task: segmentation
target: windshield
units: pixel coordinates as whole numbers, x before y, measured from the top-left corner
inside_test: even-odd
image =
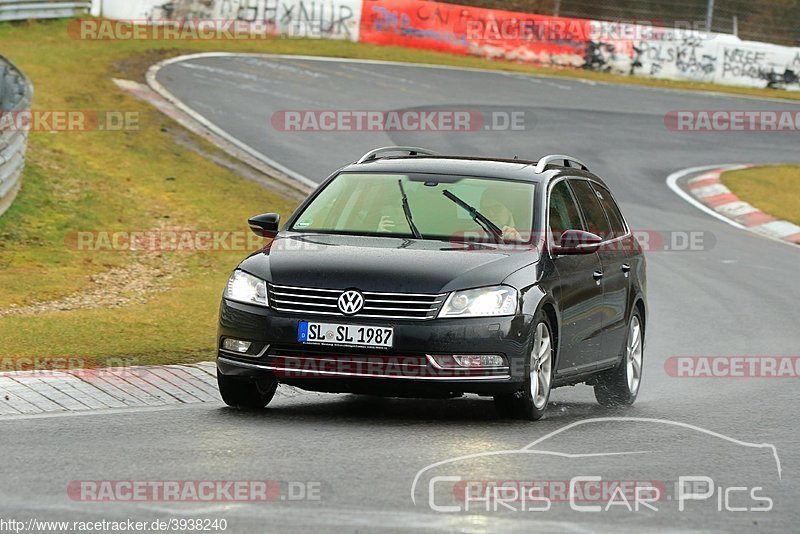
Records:
[[[481,236],[492,240],[496,237],[505,242],[529,242],[533,227],[535,183],[472,177],[456,177],[447,175],[342,173],[320,192],[298,217],[291,229],[295,231],[410,237],[420,237],[424,239],[473,239]],[[502,236],[494,236],[493,225],[500,229]],[[404,209],[403,194],[407,197],[407,209]]]

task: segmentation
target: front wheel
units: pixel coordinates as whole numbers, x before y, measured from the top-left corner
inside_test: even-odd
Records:
[[[609,407],[628,406],[632,405],[637,398],[641,383],[643,364],[644,330],[639,311],[634,311],[629,322],[624,349],[623,359],[615,369],[601,375],[594,387],[595,396],[600,405]]]
[[[541,419],[545,412],[549,399],[552,383],[554,367],[555,352],[551,326],[546,317],[539,317],[536,322],[531,350],[525,366],[526,377],[522,389],[512,395],[496,395],[494,399],[496,408],[500,416],[519,418],[533,421]]]
[[[217,375],[219,389],[222,399],[228,406],[245,409],[262,409],[270,403],[276,392],[278,385],[277,379],[271,378],[243,378],[227,376],[222,374],[218,370]]]

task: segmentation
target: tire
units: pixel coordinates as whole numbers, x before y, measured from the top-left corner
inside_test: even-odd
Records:
[[[622,351],[623,357],[616,368],[600,375],[594,387],[595,396],[599,404],[608,407],[630,406],[634,404],[641,387],[644,351],[644,325],[639,311],[635,310],[629,321],[625,342]]]
[[[277,379],[271,378],[261,378],[257,379],[251,378],[230,377],[222,374],[218,371],[217,376],[218,385],[221,396],[226,405],[233,407],[244,409],[262,409],[270,403],[276,392],[278,385]]]
[[[555,351],[551,325],[547,317],[542,314],[537,314],[531,346],[525,365],[525,380],[520,390],[513,394],[496,395],[494,399],[496,410],[501,417],[505,417],[535,421],[541,419],[544,415],[552,388],[553,377],[555,366]]]

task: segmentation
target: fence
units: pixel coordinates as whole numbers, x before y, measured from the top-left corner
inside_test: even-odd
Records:
[[[31,82],[11,63],[0,55],[0,112],[2,116],[0,120],[5,125],[5,118],[10,116],[13,126],[0,128],[0,216],[9,208],[21,186],[20,178],[24,164],[24,158],[27,142],[27,128],[18,128],[19,114],[30,110],[33,91]]]
[[[0,0],[0,21],[12,21],[34,19],[44,19],[63,18],[76,16],[88,13],[91,6],[91,1],[63,2],[54,2],[50,0]]]

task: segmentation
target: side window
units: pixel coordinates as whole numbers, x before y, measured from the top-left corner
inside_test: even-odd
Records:
[[[561,236],[565,231],[574,229],[579,230],[583,229],[578,208],[566,181],[561,181],[553,187],[550,194],[549,213],[549,224],[555,242],[559,242]]]
[[[620,237],[626,233],[625,223],[621,212],[618,206],[607,189],[595,184],[592,184],[608,218],[613,233],[613,237]]]
[[[609,238],[611,231],[610,225],[597,194],[588,181],[584,180],[575,179],[570,181],[573,191],[584,216],[588,231],[600,236],[605,240]]]

